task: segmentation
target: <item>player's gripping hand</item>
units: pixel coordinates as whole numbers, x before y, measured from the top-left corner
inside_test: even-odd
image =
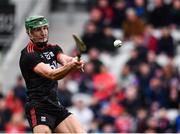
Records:
[[[85,62],[81,59],[82,60],[78,61],[78,57],[74,57],[72,61],[73,63],[74,61],[74,69],[76,70],[81,69],[79,70],[84,71],[83,67],[84,67]]]

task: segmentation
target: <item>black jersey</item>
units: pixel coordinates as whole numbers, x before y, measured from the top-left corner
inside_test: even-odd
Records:
[[[21,51],[20,61],[19,62],[20,67],[23,77],[24,77],[27,88],[27,96],[29,101],[36,101],[36,100],[40,101],[44,99],[45,98],[51,99],[51,100],[55,101],[58,99],[57,96],[57,86],[58,84],[56,80],[52,80],[44,77],[34,72],[33,70],[36,65],[41,62],[46,63],[44,64],[49,64],[51,67],[53,69],[58,67],[57,57],[58,53],[62,53],[62,49],[57,45],[52,45],[48,44],[43,50],[36,49],[38,48],[30,41],[26,47]]]

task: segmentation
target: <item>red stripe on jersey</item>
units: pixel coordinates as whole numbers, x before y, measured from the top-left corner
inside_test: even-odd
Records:
[[[30,53],[29,49],[30,45],[28,44],[27,48],[27,52]]]
[[[34,52],[34,44],[30,41],[28,44],[27,49],[28,53]]]
[[[32,124],[33,127],[37,125],[37,120],[35,110],[33,107],[30,111],[31,118]]]
[[[31,52],[34,52],[34,48],[33,50],[34,46],[33,43],[32,45],[31,43]]]
[[[30,43],[30,52],[32,52],[32,45]]]

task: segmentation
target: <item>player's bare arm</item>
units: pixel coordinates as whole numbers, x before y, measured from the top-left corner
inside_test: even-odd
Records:
[[[57,61],[62,65],[64,65],[72,61],[73,59],[73,57],[66,55],[62,53],[58,53],[57,57]]]
[[[82,62],[79,62],[74,60],[70,62],[61,67],[56,69],[52,69],[49,65],[50,64],[46,64],[42,62],[38,64],[34,67],[34,71],[42,76],[46,77],[47,78],[54,80],[58,80],[64,78],[67,74],[73,70],[75,70],[79,68],[82,64]]]
[[[72,62],[73,59],[77,60],[77,57],[73,57],[66,55],[62,53],[59,53],[57,56],[57,58],[58,62],[62,65],[64,65],[70,62]],[[79,70],[81,67],[81,69],[82,71],[85,63],[83,60],[79,61],[83,63],[82,64],[80,68],[79,66]]]

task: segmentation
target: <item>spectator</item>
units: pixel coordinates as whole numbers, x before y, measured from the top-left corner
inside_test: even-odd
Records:
[[[172,59],[169,59],[169,61],[163,68],[163,74],[164,74],[162,79],[164,82],[164,86],[166,89],[170,87],[168,86],[171,85],[171,81],[174,79],[179,79],[179,72],[177,68],[173,63]]]
[[[152,75],[156,75],[156,71],[159,69],[161,69],[161,67],[156,61],[156,55],[154,51],[148,51],[147,58],[147,62],[150,68],[150,71]]]
[[[85,25],[85,30],[82,36],[82,39],[86,45],[87,48],[86,53],[89,52],[90,49],[96,47],[94,48],[99,48],[99,44],[100,34],[98,32],[97,26],[92,22],[91,21],[89,22]]]
[[[91,123],[89,128],[90,128],[88,132],[89,133],[99,133],[100,132],[99,127],[99,121],[97,119],[93,119]]]
[[[127,62],[127,64],[130,68],[130,71],[136,73],[137,73],[140,62],[139,60],[138,53],[137,49],[133,49],[130,54],[130,58]]]
[[[100,73],[95,75],[93,79],[93,81],[95,88],[94,97],[98,99],[96,100],[100,100],[99,101],[110,99],[108,98],[112,95],[113,91],[116,87],[117,82],[116,81],[115,77],[110,73],[105,65],[103,65],[102,67],[101,65]]]
[[[150,51],[152,51],[156,52],[157,50],[157,40],[155,36],[153,34],[153,30],[154,30],[152,25],[150,24],[146,24],[144,34],[144,43],[146,47],[147,45],[147,49]]]
[[[113,12],[114,16],[112,22],[112,28],[122,28],[122,24],[125,18],[125,13],[126,5],[125,0],[117,0],[113,5]]]
[[[90,128],[91,121],[93,120],[94,115],[92,111],[88,106],[88,103],[86,102],[87,100],[87,96],[86,96],[83,94],[76,94],[78,95],[74,95],[72,99],[72,100],[74,104],[70,109],[71,112],[75,114],[75,115],[83,126],[86,131],[88,131]]]
[[[125,91],[125,96],[126,96],[124,100],[123,99],[122,104],[126,110],[131,116],[135,117],[137,109],[139,109],[141,105],[141,103],[139,99],[138,92],[138,91],[137,87],[131,86],[129,86]]]
[[[61,83],[61,87],[58,87],[58,95],[60,102],[63,106],[68,107],[72,106],[72,102],[71,98],[72,100],[72,95],[71,91],[68,90],[66,80],[65,80]]]
[[[178,90],[179,82],[178,80],[174,78],[174,79],[171,80],[170,86],[168,90],[168,99],[167,97],[168,104],[167,108],[172,109],[178,109],[180,100],[180,91]]]
[[[9,121],[11,117],[11,111],[7,109],[5,98],[5,95],[4,97],[1,93],[0,96],[0,132],[3,132],[5,128],[5,126]]]
[[[7,108],[13,113],[19,113],[24,112],[23,106],[20,100],[20,99],[15,96],[13,91],[11,91],[13,90],[9,91],[8,95],[7,93],[6,102]]]
[[[101,11],[99,11],[101,10],[96,7],[92,8],[92,10],[90,12],[90,20],[88,20],[92,22],[97,26],[97,30],[100,31],[102,30],[104,25],[105,25],[104,22],[103,15]]]
[[[159,123],[158,128],[158,132],[161,133],[166,133],[171,132],[170,127],[171,126],[170,123],[169,119],[168,119],[166,110],[165,109],[161,109],[159,110],[159,114],[158,125]]]
[[[119,133],[129,133],[133,132],[134,120],[128,113],[124,111],[124,113],[117,118],[116,117],[115,126],[118,134]]]
[[[26,132],[26,128],[23,116],[24,116],[23,113],[14,113],[12,116],[11,120],[7,125],[6,123],[5,132],[8,133],[25,133]]]
[[[148,109],[150,112],[150,116],[148,117],[155,116],[157,114],[160,109],[160,104],[158,103],[160,102],[154,101],[150,104],[150,108],[149,106]]]
[[[109,116],[109,106],[107,100],[106,102],[104,101],[102,102],[101,100],[101,108],[99,112],[99,118],[98,116],[99,122],[99,124],[101,132],[106,132],[107,128],[106,130],[106,126],[108,126],[108,128],[111,128],[111,131],[114,132],[114,126],[111,126],[114,124],[115,118],[116,117],[112,117],[110,114]]]
[[[16,81],[16,85],[13,87],[14,96],[18,98],[21,102],[23,106],[25,105],[26,101],[26,90],[22,76],[18,76]]]
[[[104,123],[102,126],[102,133],[114,133],[115,132],[114,125],[110,123]]]
[[[147,126],[146,127],[146,123],[148,115],[147,110],[144,108],[140,108],[137,110],[136,117],[136,126],[137,124],[136,128],[136,132],[139,133],[143,133],[145,130]]]
[[[134,3],[134,0],[133,1],[131,0],[127,0],[125,1],[128,8],[129,7],[133,7]]]
[[[161,29],[162,37],[158,40],[157,53],[158,54],[159,54],[163,53],[169,56],[170,57],[174,57],[175,53],[175,46],[173,40],[173,39],[170,33],[170,29],[168,27],[164,27]]]
[[[154,9],[150,12],[149,22],[156,28],[159,28],[163,26],[167,26],[169,23],[169,7],[168,7],[165,5],[163,0],[153,0],[154,2],[154,7],[155,5]]]
[[[145,104],[146,105],[148,104],[148,100],[146,99],[148,99],[149,91],[148,89],[150,80],[152,76],[151,75],[150,68],[148,64],[146,63],[141,63],[139,66],[138,72],[136,74],[138,80],[139,86],[139,91],[140,91],[139,93],[141,98]]]
[[[161,107],[166,107],[167,105],[167,99],[166,101],[167,96],[167,92],[163,87],[162,81],[160,79],[156,78],[152,78],[150,81],[150,83],[148,91],[149,91],[149,96],[148,93],[146,97],[149,98],[150,102],[149,100],[149,104],[152,104],[152,102],[157,102],[160,106]]]
[[[121,88],[127,88],[128,86],[135,85],[137,80],[135,75],[130,69],[129,65],[126,64],[123,68],[121,74],[119,78],[119,82],[118,82]]]
[[[135,44],[135,49],[137,50],[138,54],[138,59],[140,63],[142,62],[146,62],[147,58],[147,54],[148,50],[143,41],[143,36],[141,35],[135,35],[137,36],[133,36],[133,38],[132,38]]]
[[[104,25],[111,25],[113,17],[113,13],[112,8],[110,5],[108,0],[98,0],[97,8],[101,11],[103,18]]]
[[[158,121],[155,117],[151,116],[147,119],[147,130],[146,128],[145,133],[157,133],[158,131]]]
[[[114,37],[112,32],[112,28],[108,26],[106,26],[103,30],[102,36],[100,42],[99,46],[99,50],[103,52],[107,52],[111,54],[115,54],[117,51],[117,47],[116,49],[113,45],[113,41],[114,42],[116,38]]]
[[[85,73],[81,74],[81,76],[79,84],[79,91],[83,93],[86,93],[92,95],[95,89],[94,88],[93,80],[94,72],[94,64],[90,62],[86,63],[86,64],[84,68],[84,72]]]
[[[132,36],[138,35],[142,35],[144,31],[144,24],[143,20],[140,19],[136,14],[134,9],[132,8],[128,8],[126,11],[126,18],[123,22],[123,27],[122,25],[124,33],[124,38],[128,40],[129,38],[130,40]]]
[[[92,48],[89,52],[88,54],[89,58],[89,60],[92,64],[93,62],[94,68],[94,74],[100,73],[100,69],[103,64],[103,63],[99,58],[99,54],[100,56],[99,50],[95,48]]]
[[[111,117],[116,118],[123,113],[124,109],[123,105],[119,104],[119,103],[118,99],[114,96],[112,95],[109,100],[106,104],[106,106],[104,106],[103,111],[104,109],[107,113],[106,114]]]
[[[172,6],[170,10],[170,23],[172,27],[173,25],[174,29],[179,28],[180,28],[180,1],[178,0],[173,0],[172,2]]]
[[[145,2],[147,1],[141,0],[134,0],[134,8],[138,17],[142,18],[143,20],[147,20],[147,14],[148,16],[147,12],[146,3]]]

